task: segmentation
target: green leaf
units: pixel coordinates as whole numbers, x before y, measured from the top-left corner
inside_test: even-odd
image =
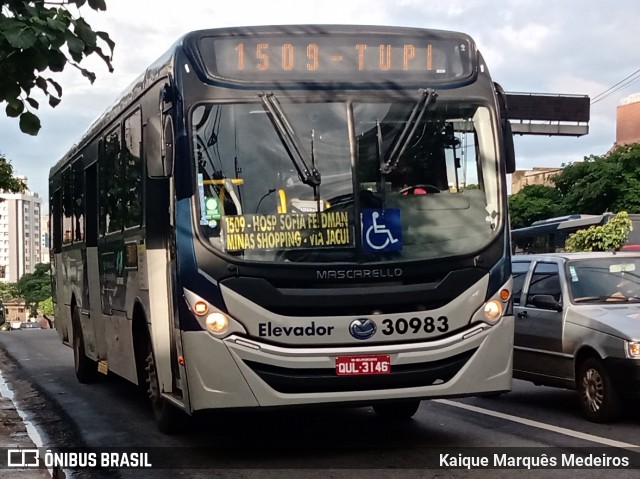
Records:
[[[84,68],[80,68],[81,74],[90,80],[91,84],[92,83],[95,81],[96,77],[96,75],[92,72]]]
[[[26,100],[32,108],[37,109],[39,109],[39,104],[37,101],[30,97],[27,97]]]
[[[54,87],[57,93],[57,94],[59,98],[62,94],[62,89],[60,85],[55,81],[52,79],[50,78],[46,81]]]
[[[62,72],[67,62],[67,58],[63,53],[58,50],[51,50],[49,53],[49,69],[54,72]]]
[[[82,54],[85,47],[85,43],[79,38],[71,32],[67,31],[65,35],[66,42],[70,53],[75,60],[78,61],[74,56],[74,54]]]
[[[83,41],[88,45],[92,46],[96,45],[97,36],[95,32],[91,28],[82,18],[78,18],[75,23],[74,33]]]
[[[22,101],[18,101],[13,103],[8,103],[5,108],[6,115],[9,117],[15,118],[19,116],[24,110],[24,105]]]
[[[36,115],[32,113],[27,111],[20,115],[19,125],[22,132],[34,136],[36,136],[41,128],[41,124],[40,120]]]
[[[27,49],[32,47],[36,42],[37,38],[32,29],[23,24],[22,23],[22,27],[20,27],[9,30],[4,31],[4,35],[7,40],[12,47],[19,49]]]
[[[56,18],[47,18],[47,23],[50,28],[57,31],[63,32],[66,30],[67,26],[68,25]]]
[[[47,82],[43,77],[39,76],[35,79],[35,82],[36,86],[42,90],[45,94],[48,93],[48,87]]]
[[[70,0],[70,3],[75,3],[78,8],[83,6],[86,2],[86,0]]]
[[[94,10],[98,10],[105,11],[107,7],[106,6],[106,2],[103,0],[88,0],[88,3],[90,7]]]
[[[61,98],[57,98],[51,95],[49,95],[48,101],[50,106],[53,108],[54,108],[61,102]]]
[[[97,31],[96,34],[99,38],[103,40],[110,48],[112,55],[115,47],[115,42],[110,39],[109,35],[105,32],[101,31]]]

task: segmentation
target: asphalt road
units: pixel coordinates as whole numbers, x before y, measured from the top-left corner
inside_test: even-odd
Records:
[[[519,478],[602,478],[603,474],[612,473],[616,479],[637,478],[639,470],[626,468],[609,471],[590,467],[567,469],[528,469],[524,463],[513,469],[468,470],[455,466],[455,458],[506,452],[511,461],[518,456],[540,458],[542,454],[571,454],[589,447],[584,453],[603,457],[615,454],[628,455],[635,464],[640,464],[639,409],[630,404],[624,419],[616,424],[600,425],[587,422],[579,416],[576,393],[514,381],[513,392],[496,399],[474,398],[424,401],[413,420],[403,423],[386,423],[379,420],[370,408],[312,408],[287,410],[220,412],[200,415],[185,422],[185,431],[175,436],[165,436],[156,429],[145,399],[135,386],[115,377],[105,377],[90,385],[80,385],[74,376],[72,350],[61,344],[54,330],[0,332],[0,367],[5,380],[14,390],[19,406],[39,430],[45,447],[129,448],[149,452],[155,464],[170,468],[172,477],[295,478],[360,478],[364,479],[426,477],[451,478],[512,478],[516,470]],[[67,469],[67,476],[79,478],[134,478],[159,477],[157,469]],[[443,464],[440,454],[450,454]]]

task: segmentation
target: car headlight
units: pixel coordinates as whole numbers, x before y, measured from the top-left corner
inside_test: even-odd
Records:
[[[634,341],[625,341],[625,346],[627,358],[632,359],[640,359],[640,342]]]

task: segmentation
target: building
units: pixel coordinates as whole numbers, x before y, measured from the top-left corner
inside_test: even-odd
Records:
[[[530,170],[517,170],[512,174],[511,185],[511,193],[515,194],[525,186],[530,185],[537,185],[554,186],[550,178],[561,172],[563,168],[557,167],[535,167]]]
[[[21,193],[0,193],[0,244],[0,282],[16,282],[22,275],[35,271],[35,265],[41,262],[41,221],[42,199],[36,194],[27,189]],[[18,177],[27,185],[26,177]]]
[[[7,300],[3,302],[5,317],[7,322],[17,321],[24,322],[27,318],[26,303],[23,298],[12,298],[14,299]]]
[[[623,145],[633,143],[640,143],[640,92],[627,97],[622,100],[617,108],[616,131],[616,145]]]

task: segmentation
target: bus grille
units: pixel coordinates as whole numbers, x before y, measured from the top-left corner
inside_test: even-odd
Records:
[[[320,393],[377,390],[428,386],[445,383],[455,376],[458,372],[474,354],[477,348],[465,352],[442,360],[415,364],[393,366],[390,374],[350,376],[338,376],[334,369],[309,369],[286,368],[245,360],[246,364],[266,383],[275,390],[281,393],[293,394],[304,393]]]

